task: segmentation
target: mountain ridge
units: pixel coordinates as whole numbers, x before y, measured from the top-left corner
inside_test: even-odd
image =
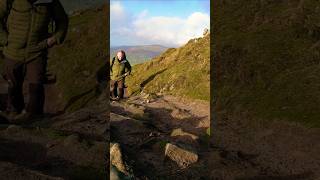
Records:
[[[142,45],[132,46],[128,46],[124,45],[126,46],[118,46],[110,47],[110,53],[112,57],[115,56],[116,52],[120,50],[124,50],[126,52],[127,58],[132,65],[133,65],[145,62],[151,59],[160,54],[167,49],[169,49],[167,47],[160,45]]]

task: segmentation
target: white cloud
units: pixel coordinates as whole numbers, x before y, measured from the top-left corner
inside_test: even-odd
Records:
[[[181,45],[187,42],[189,39],[202,36],[203,31],[205,28],[209,28],[210,20],[209,15],[199,12],[195,12],[185,19],[181,18],[173,17],[165,17],[161,16],[155,17],[143,17],[135,20],[133,23],[134,30],[137,36],[146,40],[147,41],[162,44]]]
[[[138,14],[137,19],[140,19],[146,17],[148,14],[148,10],[144,10]]]
[[[160,16],[149,16],[148,10],[144,10],[136,15],[128,14],[121,4],[121,3],[116,1],[111,3],[111,41],[112,45],[115,40],[120,41],[126,41],[121,45],[130,44],[159,44],[169,46],[181,46],[189,40],[193,38],[202,36],[203,30],[210,27],[210,17],[208,14],[200,12],[195,12],[191,14],[185,18],[178,17]]]
[[[114,21],[124,20],[124,19],[126,16],[124,9],[124,8],[120,2],[118,1],[112,1],[110,5],[110,12],[111,20]]]

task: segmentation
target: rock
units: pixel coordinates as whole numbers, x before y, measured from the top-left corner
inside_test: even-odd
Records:
[[[176,162],[181,168],[185,168],[194,163],[198,161],[198,154],[197,154],[191,150],[189,150],[182,148],[170,143],[167,143],[165,149],[165,156]]]
[[[120,180],[120,179],[117,169],[113,166],[111,166],[110,171],[110,180]]]
[[[22,166],[8,162],[4,162],[0,161],[0,177],[4,177],[0,179],[19,179],[38,180],[64,180],[64,178],[51,176],[49,175],[43,174],[42,172],[34,170],[31,170]]]
[[[143,116],[145,112],[145,108],[143,106],[139,106],[134,104],[131,104],[128,106],[124,108],[129,112],[131,112],[131,113],[136,115],[137,116],[143,117]]]
[[[174,129],[171,134],[172,137],[179,136],[185,136],[189,137],[193,140],[198,140],[199,138],[199,137],[195,135],[184,131],[180,128],[176,129]]]
[[[79,136],[75,134],[71,135],[65,138],[63,142],[63,145],[66,146],[72,146],[79,143]]]
[[[127,175],[128,173],[125,165],[123,159],[122,153],[120,147],[121,146],[117,143],[111,143],[110,146],[111,147],[110,150],[110,164],[111,162],[110,168],[113,165],[115,167],[121,172]]]
[[[86,77],[88,77],[92,74],[88,71],[86,70],[81,73]]]
[[[179,119],[185,119],[190,118],[192,117],[190,113],[187,112],[189,111],[182,109],[173,109],[172,114],[171,112],[172,117]]]
[[[23,130],[22,129],[20,126],[14,125],[9,125],[6,130],[6,133],[10,134],[14,134],[19,132]]]
[[[64,114],[60,116],[53,118],[54,123],[53,121],[52,127],[56,130],[70,132],[77,134],[82,134],[80,135],[94,137],[98,139],[103,139],[105,138],[105,134],[107,127],[106,114],[108,113],[107,108],[108,107],[101,104],[101,105],[83,109],[70,113]]]
[[[171,92],[174,88],[174,84],[172,84],[169,89]]]
[[[146,99],[149,98],[150,94],[145,94],[142,98]]]

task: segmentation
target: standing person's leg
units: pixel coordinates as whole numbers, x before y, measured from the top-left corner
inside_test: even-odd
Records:
[[[14,60],[6,58],[5,59],[5,76],[9,86],[8,88],[7,109],[8,113],[12,112],[17,114],[21,112],[24,108],[23,88],[24,74],[24,64],[25,63]]]
[[[124,80],[120,80],[119,82],[118,80],[118,92],[119,98],[123,99],[124,97]]]
[[[114,93],[115,89],[115,82],[117,81],[111,80],[110,81],[110,96],[113,98],[115,98],[115,91]]]
[[[26,68],[26,80],[28,84],[28,93],[29,97],[27,106],[26,111],[31,115],[39,115],[43,114],[44,101],[45,99],[44,88],[45,74],[46,72],[45,67],[44,69],[47,60],[46,56],[41,56],[27,63]]]

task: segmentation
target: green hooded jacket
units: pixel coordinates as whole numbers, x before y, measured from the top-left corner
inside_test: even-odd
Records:
[[[124,80],[125,77],[120,77],[122,76],[126,73],[131,73],[131,66],[127,59],[125,59],[121,61],[119,61],[117,57],[114,57],[112,61],[110,63],[110,76],[111,80]]]
[[[57,44],[61,44],[63,41],[66,35],[68,27],[68,17],[59,0],[1,0],[0,3],[0,46],[3,46],[3,54],[8,58],[20,61],[27,61],[35,58],[46,52],[48,47],[47,43],[47,39],[51,36],[55,37]],[[52,20],[55,24],[55,29],[52,35],[49,34],[49,25]]]

